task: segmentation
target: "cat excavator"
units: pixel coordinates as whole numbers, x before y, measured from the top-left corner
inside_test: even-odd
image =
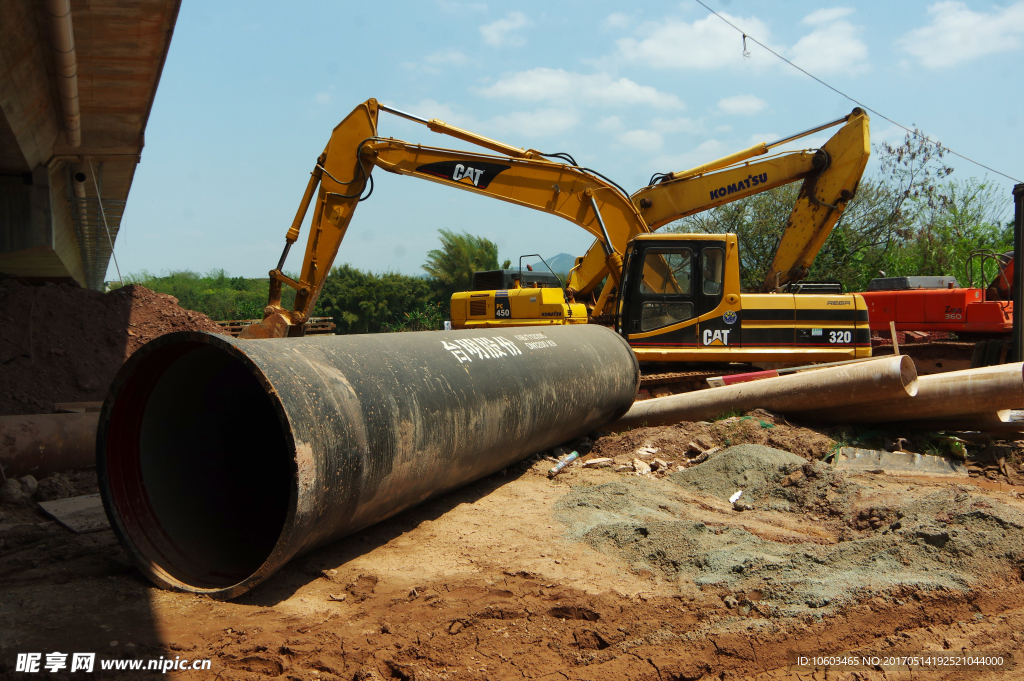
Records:
[[[503,288],[455,293],[452,298],[451,319],[455,329],[587,323],[609,312],[642,361],[783,362],[835,361],[871,356],[866,307],[861,298],[798,283],[856,190],[870,151],[867,116],[859,109],[842,118],[770,144],[764,143],[690,170],[662,175],[632,196],[598,172],[579,166],[570,155],[517,148],[435,120],[427,120],[369,99],[355,108],[334,130],[324,151],[318,158],[290,229],[277,267],[270,272],[270,294],[263,321],[246,328],[240,337],[259,338],[298,336],[309,317],[359,202],[371,196],[373,168],[420,178],[538,210],[567,219],[596,237],[595,245],[574,265],[566,289],[532,286],[522,274],[501,279]],[[657,234],[653,230],[673,220],[797,180],[805,182],[761,293],[741,292],[737,236]],[[430,129],[494,152],[485,154],[413,144],[377,134],[378,115],[383,111],[424,125]],[[299,279],[290,278],[281,271],[315,193],[315,206]],[[820,150],[778,153],[755,163],[750,160],[786,143],[837,125],[843,126]],[[296,289],[295,303],[289,311],[282,304],[282,286]],[[576,301],[593,295],[604,280],[604,286],[590,304]]]

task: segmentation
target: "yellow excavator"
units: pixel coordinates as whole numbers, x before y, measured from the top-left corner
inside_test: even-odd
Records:
[[[569,273],[566,291],[570,300],[587,296],[603,283],[600,296],[587,305],[587,319],[612,323],[628,340],[641,361],[785,362],[835,361],[871,356],[866,304],[860,296],[842,294],[840,285],[802,282],[818,252],[855,193],[870,154],[869,119],[859,108],[847,116],[771,143],[763,143],[687,171],[659,175],[630,198],[644,222],[602,220],[603,239],[598,239]],[[652,233],[669,222],[799,180],[804,181],[770,268],[759,291],[741,291],[738,241],[734,235]],[[529,287],[527,273],[504,272],[508,290],[459,292],[452,298],[452,321],[456,328],[581,322],[584,317],[567,302],[564,317],[560,320],[555,309],[561,291]],[[749,161],[779,146],[838,125],[843,125],[820,149],[779,153],[757,162]],[[546,317],[539,319],[532,309],[515,301],[535,297],[548,300]],[[490,288],[500,272],[478,273],[479,289]],[[615,265],[618,257],[625,259],[622,268]]]
[[[290,230],[278,267],[270,272],[270,294],[263,321],[242,331],[242,338],[300,336],[358,204],[372,193],[372,168],[432,181],[561,216],[597,237],[594,245],[574,266],[566,289],[533,287],[522,274],[504,279],[502,288],[456,293],[452,298],[452,324],[456,328],[586,323],[607,310],[614,311],[617,329],[627,337],[642,361],[834,361],[871,355],[866,313],[862,298],[791,286],[803,275],[857,187],[869,154],[868,119],[861,111],[771,144],[762,144],[686,172],[667,175],[630,197],[622,188],[595,171],[579,166],[570,156],[517,148],[446,124],[413,116],[370,99],[356,107],[335,129],[323,153],[319,156]],[[805,182],[783,239],[764,294],[740,291],[738,245],[735,235],[654,235],[652,230],[672,220],[799,179]],[[379,136],[376,123],[382,110],[496,153],[484,154],[432,147]],[[781,153],[754,164],[748,160],[788,142],[841,123],[844,127],[818,151]],[[281,270],[316,193],[316,201],[300,277],[294,280]],[[297,290],[291,311],[280,304],[283,285]],[[601,295],[588,306],[575,300],[592,294],[607,276]]]

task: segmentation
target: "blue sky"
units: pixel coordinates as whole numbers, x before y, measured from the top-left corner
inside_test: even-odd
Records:
[[[262,276],[275,265],[310,171],[334,127],[354,106],[370,97],[427,118],[437,118],[520,147],[572,153],[581,164],[601,171],[631,192],[645,185],[652,173],[684,169],[762,141],[770,141],[847,114],[854,105],[751,43],[744,58],[741,35],[695,2],[628,4],[596,1],[494,3],[429,0],[418,2],[203,2],[183,0],[116,248],[122,272],[226,269],[231,275]],[[1021,62],[1024,2],[997,5],[985,2],[770,2],[766,0],[704,0],[752,36],[834,86],[904,125],[916,125],[954,150],[1024,180]],[[501,259],[537,252],[582,254],[593,239],[562,219],[438,185],[376,171],[376,192],[358,208],[336,261],[368,270],[417,274],[441,227],[485,236],[498,244]],[[458,141],[382,113],[379,134],[437,146],[464,148]],[[904,133],[877,116],[872,118],[872,141],[900,141]],[[986,171],[954,158],[955,177],[984,177]],[[1012,181],[990,174],[1009,200]],[[298,270],[302,249],[296,247],[285,269]],[[801,144],[824,142],[827,132]]]

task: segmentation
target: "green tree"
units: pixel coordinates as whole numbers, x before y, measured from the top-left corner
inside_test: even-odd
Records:
[[[448,301],[454,292],[470,290],[473,272],[498,269],[498,250],[496,244],[483,237],[474,236],[464,232],[460,235],[448,230],[440,229],[441,248],[428,251],[426,263],[422,267],[431,277],[436,295],[439,300]]]
[[[157,292],[174,296],[183,308],[201,312],[215,320],[244,319],[262,318],[262,313],[268,299],[269,281],[265,278],[229,277],[223,269],[214,269],[204,275],[187,270],[170,272],[162,275],[155,275],[146,271],[125,277],[126,284],[138,284]],[[294,291],[286,288],[283,292],[282,298],[285,305],[290,307],[294,300]],[[119,288],[119,284],[113,284],[110,288]]]
[[[362,271],[345,264],[330,270],[313,314],[333,317],[339,334],[376,333],[399,330],[409,327],[416,329],[440,328],[447,312],[446,304],[438,319],[438,303],[428,280],[395,273],[376,274]]]

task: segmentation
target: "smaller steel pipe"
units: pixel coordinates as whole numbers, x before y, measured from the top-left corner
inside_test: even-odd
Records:
[[[1015,363],[922,376],[918,380],[918,393],[911,399],[881,399],[866,403],[843,407],[835,406],[795,414],[793,418],[826,423],[874,423],[929,419],[946,419],[971,420],[972,415],[985,414],[1024,407],[1024,363]]]
[[[917,393],[919,380],[912,360],[906,356],[891,356],[875,360],[797,373],[789,375],[641,401],[634,404],[623,418],[611,425],[610,429],[619,430],[634,427],[659,425],[714,418],[727,411],[763,408],[782,413],[807,410],[820,404],[849,405],[869,402],[882,398],[897,398],[908,399]]]
[[[0,462],[5,476],[12,477],[31,475],[40,478],[55,472],[95,466],[95,445],[99,412],[86,413],[0,416]]]

